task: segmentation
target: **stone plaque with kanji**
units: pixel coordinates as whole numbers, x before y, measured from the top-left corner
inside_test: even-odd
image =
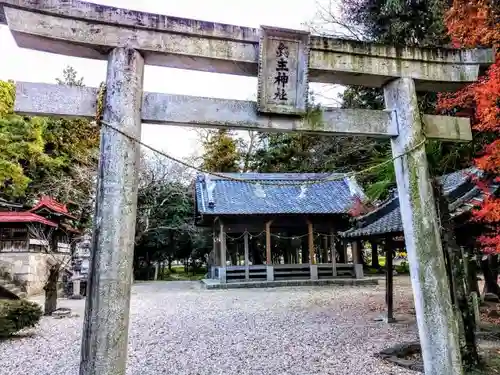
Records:
[[[305,114],[307,108],[308,86],[309,40],[308,32],[261,26],[258,84],[258,112],[268,113],[296,115]]]

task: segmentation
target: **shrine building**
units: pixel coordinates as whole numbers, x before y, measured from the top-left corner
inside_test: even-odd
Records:
[[[49,262],[63,260],[71,257],[74,238],[79,235],[79,231],[74,228],[75,217],[70,214],[66,206],[49,197],[42,197],[35,206],[27,210],[21,205],[0,201],[0,281],[4,281],[2,285],[15,285],[23,294],[32,295],[41,293],[47,278],[47,271]]]
[[[349,229],[350,211],[357,199],[364,199],[364,193],[354,178],[346,178],[339,174],[257,173],[232,173],[216,177],[206,174],[198,175],[195,182],[195,205],[198,226],[210,228],[213,234],[213,250],[209,258],[209,276],[223,283],[234,281],[264,281],[339,278],[363,278],[363,271],[357,254],[353,254],[353,261],[348,262],[347,247],[340,241],[339,232]]]

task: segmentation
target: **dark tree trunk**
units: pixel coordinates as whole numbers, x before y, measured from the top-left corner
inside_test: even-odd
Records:
[[[481,269],[483,273],[484,279],[484,286],[483,293],[485,294],[490,293],[495,295],[500,296],[500,288],[497,282],[498,276],[498,256],[489,255],[487,256],[483,256],[481,260]]]
[[[236,266],[234,265],[238,265],[238,261],[237,256],[239,252],[239,244],[236,243],[231,246],[230,255],[231,265]]]
[[[377,242],[373,241],[371,241],[372,255],[372,267],[375,268],[379,269],[380,267],[378,253],[378,246]]]
[[[168,259],[168,269],[170,273],[172,270],[172,262],[173,260],[171,256],[169,256]]]
[[[338,255],[338,259],[339,263],[346,263],[345,248],[343,241],[339,240],[337,240],[336,245],[336,252]]]
[[[290,248],[288,246],[284,246],[283,251],[283,255],[284,263],[286,264],[290,264]]]
[[[305,236],[301,237],[301,244],[302,260],[302,264],[308,264],[309,262],[309,251],[308,240],[308,236]]]
[[[360,264],[364,265],[362,266],[365,267],[366,267],[366,262],[364,254],[365,254],[364,252],[363,241],[358,240],[357,242],[357,246],[359,259]],[[354,255],[353,256],[354,258]]]
[[[146,280],[150,280],[151,278],[151,261],[149,255],[149,251],[147,251],[146,254]]]
[[[290,255],[290,260],[292,264],[296,264],[297,262],[297,254],[295,245],[295,241],[291,238],[287,241],[287,248],[289,249]]]
[[[49,270],[49,275],[44,287],[45,292],[44,315],[51,315],[57,308],[57,286],[59,278],[59,266],[52,266]]]
[[[258,238],[257,237],[253,237],[250,241],[250,252],[252,255],[252,261],[254,265],[262,265],[263,263],[263,259],[261,255],[261,249],[259,246]]]
[[[448,271],[451,271],[450,284],[451,296],[455,311],[458,317],[460,336],[460,346],[463,366],[467,370],[471,370],[475,368],[479,365],[479,358],[476,341],[476,327],[472,297],[467,292],[470,288],[466,286],[468,281],[465,274],[465,269],[462,263],[462,252],[456,241],[454,233],[454,225],[449,211],[448,200],[442,193],[442,189],[438,182],[434,181],[433,185],[438,208],[440,214],[442,243]]]
[[[326,234],[323,238],[323,242],[322,263],[328,263],[329,251],[329,239],[327,235]]]

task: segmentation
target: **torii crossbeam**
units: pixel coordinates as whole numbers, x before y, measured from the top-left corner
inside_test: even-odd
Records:
[[[395,162],[396,175],[425,370],[426,375],[462,374],[457,326],[451,304],[437,218],[424,146],[425,135],[431,138],[454,141],[470,141],[471,135],[469,120],[441,116],[421,115],[418,109],[416,91],[440,91],[453,90],[476,80],[481,68],[492,63],[493,55],[491,50],[468,50],[400,48],[309,35],[307,32],[266,27],[258,29],[178,18],[111,7],[73,0],[0,0],[0,23],[7,24],[18,46],[49,52],[108,61],[103,121],[136,138],[140,138],[142,122],[167,124],[281,131],[302,131],[336,135],[340,134],[363,135],[390,138]],[[136,208],[139,145],[109,127],[101,129],[101,143],[89,294],[87,298],[80,375],[124,375],[126,366],[130,295]],[[259,77],[258,102],[236,101],[142,92],[144,64]],[[16,112],[40,115],[94,117],[97,88],[73,88],[20,82],[17,86]],[[323,111],[319,127],[306,119],[308,81],[383,87],[387,111],[372,111],[331,109]]]

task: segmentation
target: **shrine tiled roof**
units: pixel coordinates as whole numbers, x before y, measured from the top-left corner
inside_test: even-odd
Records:
[[[54,227],[58,226],[57,224],[43,217],[31,212],[0,212],[0,223],[38,223]]]
[[[356,196],[363,198],[364,194],[361,188],[353,178],[343,178],[342,175],[309,173],[305,174],[293,173],[236,173],[234,174],[223,174],[224,178],[207,175],[198,175],[195,182],[196,206],[197,212],[202,215],[243,215],[266,214],[347,214],[353,204]],[[310,180],[319,180],[331,177],[332,181],[310,184]],[[279,185],[268,185],[272,182]]]
[[[439,179],[443,187],[443,191],[450,203],[449,205],[451,217],[456,217],[470,210],[481,203],[484,198],[484,191],[478,188],[471,179],[472,175],[478,175],[482,172],[474,168],[470,168],[441,176]],[[372,212],[358,218],[355,227],[343,233],[343,237],[350,238],[368,237],[373,236],[392,233],[403,233],[403,228],[398,197],[393,197],[385,202]],[[499,185],[491,185],[489,190],[494,191],[498,189]]]
[[[37,212],[41,210],[46,209],[54,213],[62,215],[72,219],[75,218],[71,215],[70,215],[66,205],[62,204],[58,202],[52,198],[48,197],[42,197],[38,203],[28,211],[33,212]]]

